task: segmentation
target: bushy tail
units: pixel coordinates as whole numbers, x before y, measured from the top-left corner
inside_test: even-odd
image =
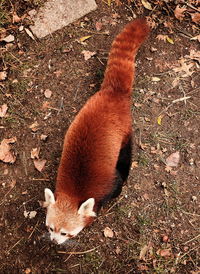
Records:
[[[137,19],[126,25],[122,32],[118,34],[112,45],[103,82],[101,88],[104,89],[110,89],[115,92],[126,93],[130,92],[131,90],[134,77],[134,62],[137,51],[140,46],[147,36],[149,32],[149,28],[147,24],[145,19]]]

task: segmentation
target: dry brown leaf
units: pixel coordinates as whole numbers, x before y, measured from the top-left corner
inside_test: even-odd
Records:
[[[172,169],[172,167],[168,166],[165,167],[165,171],[167,171],[169,173],[171,173]]]
[[[13,23],[17,23],[21,21],[22,19],[22,18],[18,16],[16,12],[13,12],[13,16],[12,21]]]
[[[0,74],[0,81],[4,81],[7,77],[7,72],[5,71],[1,71]]]
[[[29,29],[25,28],[25,30],[27,34],[31,39],[35,40],[35,38],[32,33]]]
[[[107,227],[106,227],[103,232],[105,237],[108,238],[106,237],[111,238],[114,236],[114,233],[111,228]]]
[[[164,35],[160,34],[156,36],[156,39],[161,40],[166,42],[166,39],[167,35]]]
[[[33,160],[35,168],[40,172],[42,172],[42,170],[43,170],[46,163],[46,160],[36,159],[34,159],[34,162]]]
[[[198,61],[200,64],[200,51],[192,49],[190,52],[190,55],[187,55],[184,57],[189,59]]]
[[[193,37],[189,40],[198,40],[196,41],[200,42],[200,34],[198,35]]]
[[[174,11],[174,14],[177,19],[181,21],[182,19],[183,21],[184,15],[185,17],[184,12],[188,9],[184,8],[180,8],[180,7],[181,6],[177,5]]]
[[[115,250],[115,251],[117,255],[121,253],[121,249],[117,246]]]
[[[6,163],[14,163],[16,161],[16,157],[13,151],[11,151],[11,148],[9,144],[12,143],[16,142],[16,137],[12,137],[14,138],[7,139],[3,139],[0,145],[0,160]]]
[[[52,91],[50,89],[46,89],[44,92],[44,94],[46,98],[50,98],[52,94]]]
[[[15,187],[16,183],[16,180],[14,179],[13,178],[9,184],[9,186],[11,189]]]
[[[171,155],[167,157],[166,161],[166,165],[169,167],[177,167],[179,163],[180,159],[180,153],[181,152],[177,151],[171,154]]]
[[[138,162],[137,161],[133,161],[131,165],[131,168],[137,168],[138,166]]]
[[[161,249],[163,250],[159,250],[158,256],[159,255],[163,257],[171,257],[172,253],[171,254],[171,249]]]
[[[2,39],[4,41],[7,43],[10,43],[14,41],[15,39],[15,37],[11,34]]]
[[[30,268],[26,268],[24,271],[25,274],[30,274],[32,272]]]
[[[48,109],[50,106],[50,102],[46,101],[44,101],[41,108],[44,110]]]
[[[7,104],[2,104],[4,105],[0,106],[0,118],[6,117],[5,116],[8,108]]]
[[[149,249],[149,246],[148,245],[144,245],[141,250],[139,255],[139,259],[142,260],[146,261],[145,260],[145,257]]]
[[[31,159],[39,159],[39,156],[40,148],[33,148],[31,151]]]
[[[63,71],[62,70],[59,70],[52,72],[57,76],[55,77],[59,78]]]
[[[100,22],[96,22],[95,26],[97,31],[100,31],[102,28],[103,24]]]
[[[198,24],[199,22],[200,24],[200,13],[193,13],[191,14],[190,14],[192,18],[192,20],[193,22]]]
[[[35,122],[29,126],[30,129],[34,132],[35,132],[39,129],[39,125],[37,121]]]
[[[192,63],[187,64],[186,61],[187,63],[186,59],[183,58],[179,60],[179,62],[180,66],[178,67],[173,68],[174,71],[180,73],[181,73],[181,77],[187,77],[192,75],[194,71],[191,71],[191,68],[195,65]]]
[[[149,10],[152,10],[152,6],[151,5],[148,1],[144,0],[141,0],[142,3],[145,8]]]
[[[40,139],[40,140],[45,141],[46,141],[46,140],[48,136],[44,134],[41,134]]]
[[[84,50],[83,49],[82,53],[84,56],[84,58],[86,61],[96,54],[96,52],[92,52]]]

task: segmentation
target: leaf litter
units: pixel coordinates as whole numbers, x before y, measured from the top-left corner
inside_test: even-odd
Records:
[[[11,144],[16,142],[17,141],[16,137],[12,137],[14,138],[7,139],[3,139],[0,145],[0,160],[4,162],[5,163],[14,163],[16,161],[16,157],[14,151],[12,151],[12,149],[10,145]]]

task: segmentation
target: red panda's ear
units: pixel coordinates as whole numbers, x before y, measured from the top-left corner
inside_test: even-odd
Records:
[[[45,202],[46,206],[51,205],[49,204],[54,204],[55,202],[54,194],[53,193],[50,189],[46,188],[45,188],[44,192],[45,196]]]
[[[83,203],[81,205],[78,210],[78,214],[81,214],[79,215],[90,217],[88,216],[95,217],[96,217],[96,213],[93,210],[95,202],[95,199],[94,198],[90,198]]]

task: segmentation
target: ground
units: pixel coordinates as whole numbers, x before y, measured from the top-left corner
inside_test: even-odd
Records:
[[[30,10],[41,5],[41,1],[25,1],[17,0],[11,7],[4,1],[0,4],[1,28],[2,39],[10,34],[14,35],[14,41],[10,43],[1,40],[1,56],[2,62],[0,71],[4,71],[0,84],[0,140],[16,137],[11,144],[13,163],[0,162],[0,228],[1,234],[0,273],[182,273],[200,273],[200,185],[199,181],[200,175],[200,141],[199,136],[200,122],[199,75],[200,57],[198,36],[200,28],[194,14],[198,13],[197,8],[198,1],[187,1],[187,5],[180,1],[134,1],[122,1],[120,6],[117,1],[97,1],[98,9],[85,17],[46,38],[40,40],[29,37],[26,30],[31,22],[26,18],[12,23],[14,9],[20,18]],[[146,16],[152,27],[151,34],[137,54],[136,63],[136,75],[133,90],[132,106],[133,126],[133,145],[132,166],[129,178],[123,189],[122,194],[102,209],[98,218],[91,226],[85,229],[74,239],[69,241],[63,246],[57,246],[50,242],[45,225],[45,210],[40,207],[39,201],[44,200],[44,188],[49,186],[53,191],[65,132],[79,110],[90,96],[98,90],[102,81],[109,51],[112,41],[124,24],[136,16]],[[36,169],[31,154],[32,148],[37,148],[35,158],[39,150],[39,160],[46,160],[45,165],[41,172]],[[82,51],[96,52],[87,61]],[[182,11],[177,14],[177,4]],[[171,159],[175,157],[174,167]],[[150,2],[151,9],[146,8]],[[21,25],[25,28],[19,31]]]

